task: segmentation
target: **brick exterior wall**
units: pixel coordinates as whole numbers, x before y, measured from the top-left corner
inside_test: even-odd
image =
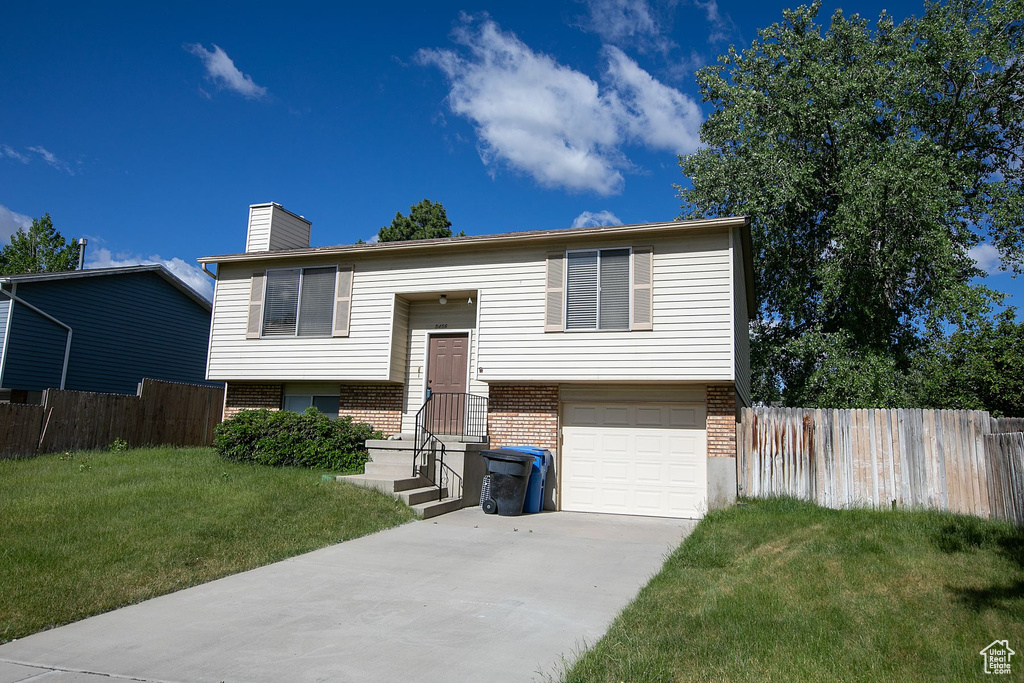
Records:
[[[707,385],[706,390],[707,416],[707,453],[709,457],[736,457],[736,414],[735,391],[733,385]]]
[[[491,449],[511,446],[530,445],[548,449],[555,453],[557,449],[559,392],[558,386],[544,385],[513,385],[491,384],[489,388],[488,413],[488,424]]]
[[[384,384],[343,384],[340,388],[339,415],[352,415],[354,421],[368,423],[386,436],[402,432],[403,390],[402,385]]]
[[[279,384],[263,384],[229,383],[226,390],[223,416],[226,420],[242,410],[257,409],[279,410],[282,406],[283,396],[283,386]]]

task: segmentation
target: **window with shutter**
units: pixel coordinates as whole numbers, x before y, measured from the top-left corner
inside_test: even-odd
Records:
[[[630,296],[631,292],[630,269],[630,248],[570,251],[566,255],[566,309],[565,330],[608,329],[628,330],[630,326]]]
[[[262,322],[262,337],[315,336],[330,336],[333,328],[336,273],[338,268],[332,266],[315,268],[268,270],[265,276]]]
[[[559,332],[565,330],[565,251],[547,253],[547,276],[545,314],[545,332]]]

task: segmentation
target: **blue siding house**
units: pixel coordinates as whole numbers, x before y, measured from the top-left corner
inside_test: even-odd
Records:
[[[0,397],[17,402],[40,402],[42,390],[52,388],[109,393],[136,394],[138,383],[145,377],[168,381],[204,384],[212,305],[163,266],[154,264],[125,267],[0,277]]]

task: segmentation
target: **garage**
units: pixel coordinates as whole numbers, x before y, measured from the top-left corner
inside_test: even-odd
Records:
[[[563,404],[562,441],[561,509],[571,511],[691,518],[702,518],[707,508],[706,410],[704,404],[632,403],[592,403],[574,402]]]

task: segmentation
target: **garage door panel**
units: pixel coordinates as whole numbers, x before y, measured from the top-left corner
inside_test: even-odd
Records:
[[[600,423],[598,406],[573,406],[568,410],[567,421],[579,426],[598,426]]]
[[[665,407],[659,406],[648,407],[638,406],[636,409],[636,415],[635,426],[661,428],[665,423]]]
[[[635,467],[635,481],[639,484],[659,484],[664,481],[665,477],[664,466],[659,463],[637,463]]]
[[[599,411],[601,423],[603,427],[625,427],[630,425],[631,421],[631,412],[628,407],[606,406]]]
[[[681,406],[665,404],[566,404],[564,412],[563,439],[562,508],[568,510],[682,517],[701,517],[706,507],[706,451],[705,412],[703,406]]]
[[[669,425],[674,428],[695,429],[704,429],[704,411],[700,410],[695,407],[669,407]]]

